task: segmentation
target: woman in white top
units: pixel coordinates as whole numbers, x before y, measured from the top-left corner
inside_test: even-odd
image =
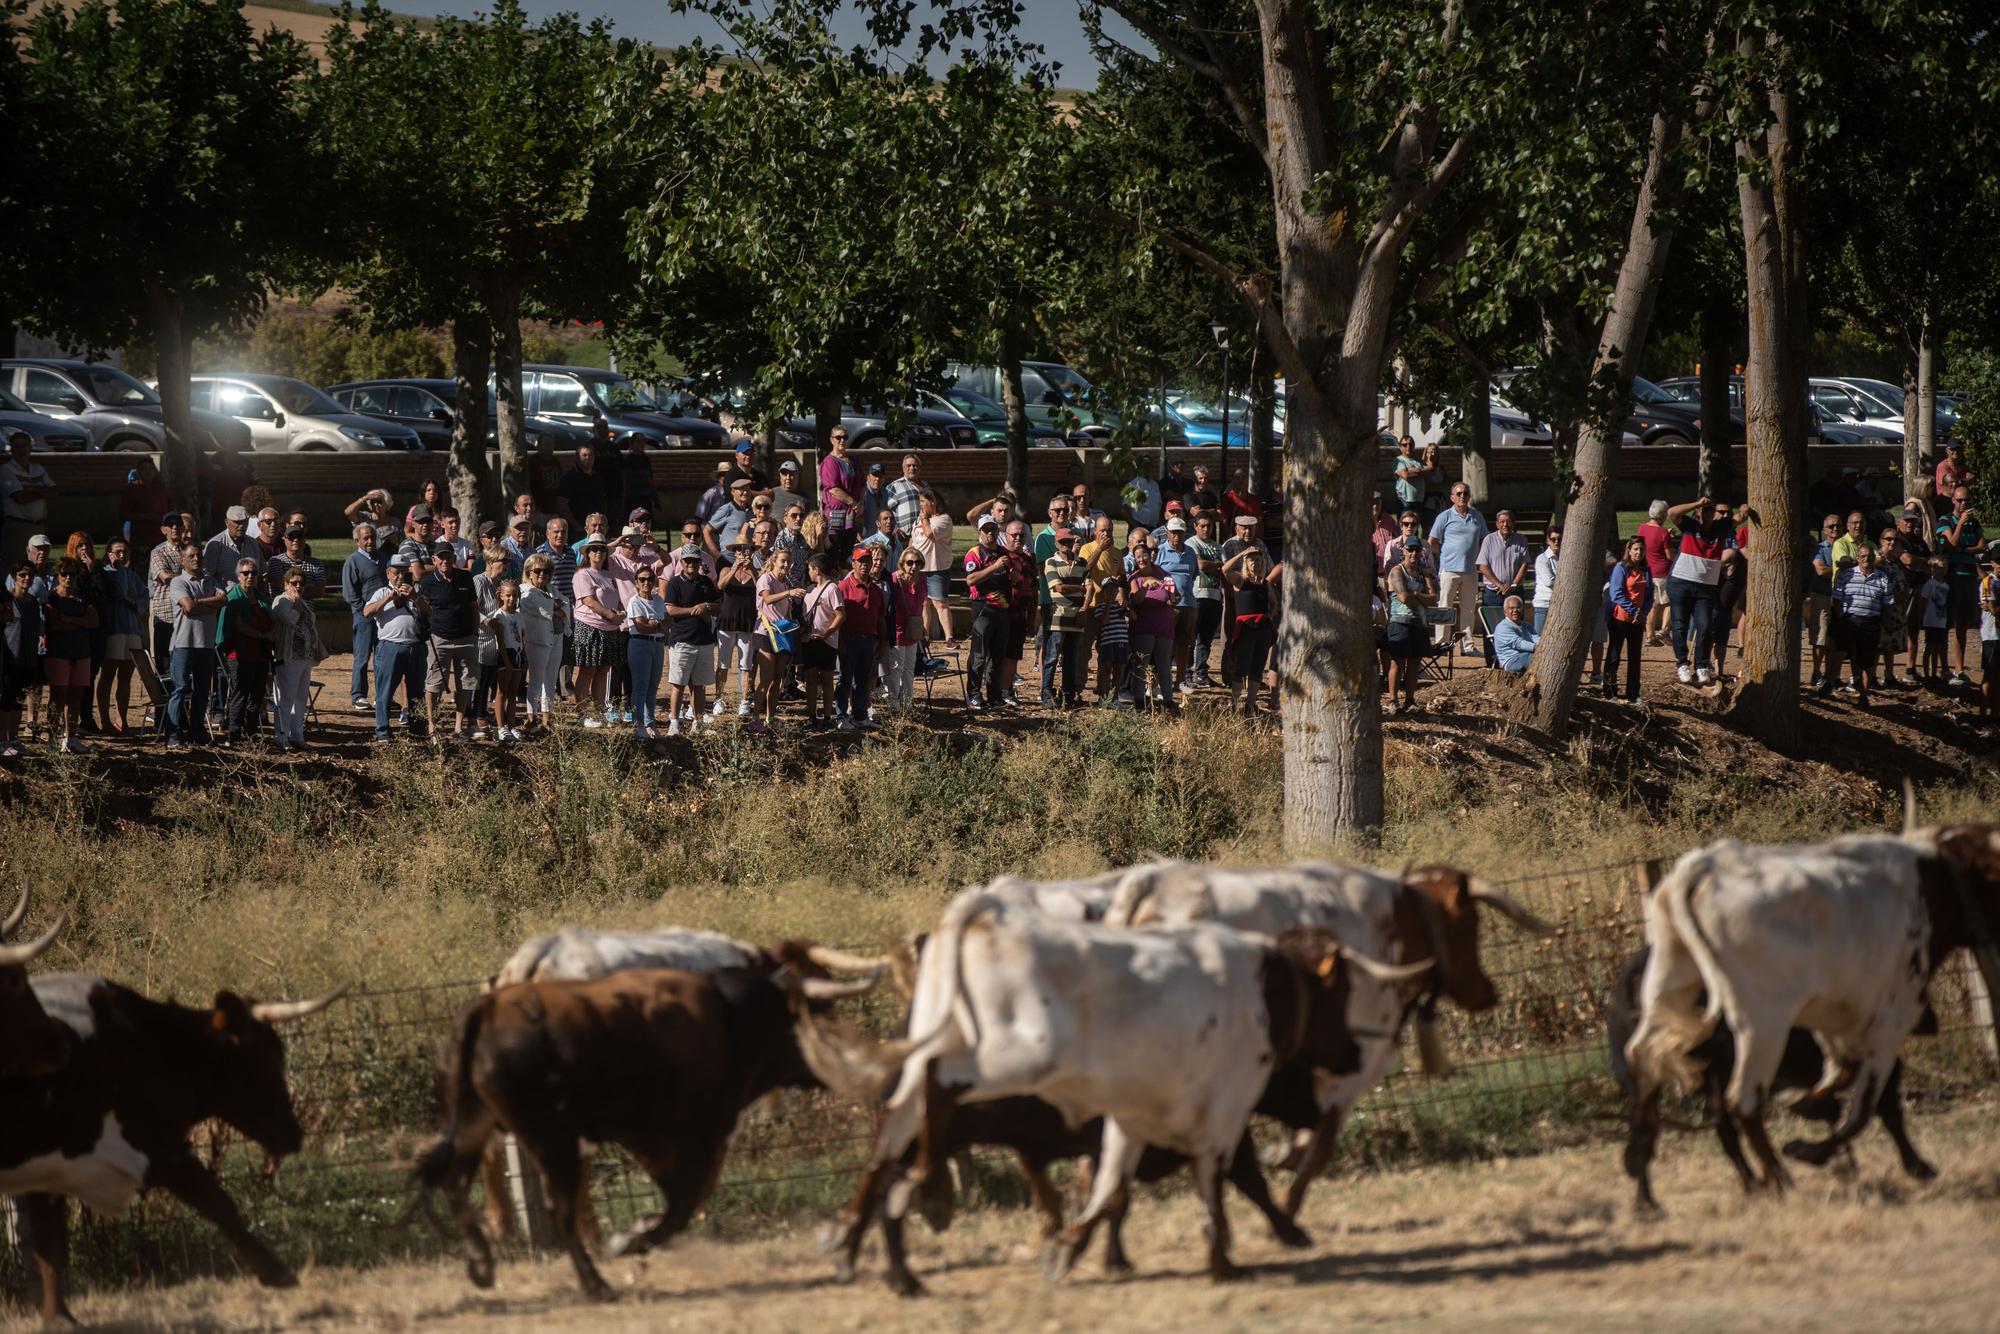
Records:
[[[926,485],[919,494],[919,519],[911,534],[910,545],[922,555],[927,585],[927,599],[948,648],[957,649],[949,603],[950,570],[955,562],[951,520],[935,491]]]
[[[530,726],[551,727],[561,668],[563,642],[570,629],[570,607],[552,592],[553,562],[547,554],[535,554],[526,561],[519,611],[526,683],[526,710]]]
[[[1547,528],[1545,549],[1535,558],[1532,603],[1534,633],[1539,637],[1543,630],[1555,590],[1561,531],[1559,526],[1552,524]]]
[[[304,747],[304,724],[310,698],[311,672],[322,654],[313,606],[304,597],[304,572],[295,567],[285,573],[282,591],[272,601],[274,677],[273,682],[274,705],[273,740],[279,752]]]

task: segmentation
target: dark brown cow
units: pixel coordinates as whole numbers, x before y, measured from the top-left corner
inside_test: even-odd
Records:
[[[554,1224],[586,1294],[600,1301],[614,1296],[576,1230],[583,1166],[580,1141],[618,1144],[631,1153],[663,1193],[667,1208],[649,1227],[611,1241],[613,1254],[638,1254],[659,1246],[682,1230],[713,1189],[742,1110],[775,1088],[822,1086],[802,1058],[793,1029],[793,1003],[778,982],[762,971],[726,967],[712,973],[630,969],[589,981],[523,983],[483,994],[460,1014],[446,1057],[446,1124],[440,1140],[423,1153],[415,1170],[423,1204],[433,1189],[443,1189],[465,1242],[469,1277],[481,1289],[494,1282],[494,1253],[470,1200],[470,1184],[490,1138],[502,1131],[515,1135],[546,1177]],[[874,986],[874,978],[844,985],[813,979],[799,983],[802,998],[818,1005]]]
[[[61,1067],[68,1057],[70,1043],[67,1030],[49,1017],[36,997],[24,969],[52,944],[67,921],[64,913],[40,938],[11,946],[5,943],[25,920],[30,898],[25,889],[16,908],[0,924],[0,1074],[43,1075]]]

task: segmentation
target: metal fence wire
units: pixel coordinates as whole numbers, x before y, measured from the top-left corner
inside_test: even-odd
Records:
[[[1614,1139],[1622,1134],[1622,1104],[1610,1076],[1605,1035],[1612,989],[1621,968],[1642,943],[1640,906],[1645,878],[1637,862],[1507,881],[1506,891],[1558,926],[1552,937],[1532,938],[1489,916],[1481,932],[1481,957],[1502,998],[1494,1010],[1474,1016],[1442,1004],[1438,1015],[1455,1068],[1449,1079],[1417,1074],[1414,1054],[1358,1107],[1342,1134],[1339,1163],[1380,1167],[1411,1160],[1495,1156]],[[267,1180],[260,1153],[214,1122],[197,1132],[198,1149],[217,1167],[253,1229],[291,1262],[356,1266],[439,1255],[456,1247],[411,1209],[410,1170],[417,1152],[441,1127],[438,1053],[461,1008],[478,993],[478,982],[354,991],[343,1003],[287,1033],[288,1070],[307,1147]],[[788,1093],[745,1117],[700,1227],[739,1234],[777,1218],[822,1215],[846,1196],[876,1125],[873,1111],[824,1093]],[[149,1193],[117,1221],[78,1211],[73,1232],[73,1274],[82,1287],[237,1273],[234,1254],[216,1232],[164,1193]],[[1931,993],[1941,1033],[1906,1045],[1905,1097],[1919,1115],[1991,1082],[1995,1039],[1992,1014],[1973,969],[1953,963],[1941,971]],[[606,1147],[594,1159],[593,1198],[607,1232],[662,1207],[657,1191],[623,1154]],[[847,1009],[864,1027],[887,1033],[899,1006],[884,989]],[[0,1276],[18,1291],[30,1274],[7,1212]],[[1009,1158],[1002,1154],[981,1165],[976,1181],[1011,1199]],[[510,1205],[516,1211],[535,1194],[511,1158]]]

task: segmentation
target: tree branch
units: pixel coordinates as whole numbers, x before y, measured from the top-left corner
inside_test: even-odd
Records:
[[[1199,57],[1188,47],[1174,38],[1164,26],[1125,0],[1101,0],[1102,6],[1126,20],[1164,55],[1182,64],[1216,85],[1231,108],[1251,145],[1268,167],[1268,143],[1263,120],[1250,103],[1241,80],[1216,42],[1210,29],[1197,25],[1191,25],[1207,53],[1207,59]]]
[[[1455,141],[1427,180],[1371,230],[1366,249],[1372,259],[1378,250],[1389,251],[1400,246],[1417,219],[1436,200],[1471,159],[1477,138],[1477,131],[1469,131]]]
[[[1270,279],[1264,274],[1243,274],[1215,255],[1162,228],[1100,205],[1047,195],[1031,194],[1028,199],[1041,206],[1083,215],[1108,226],[1156,240],[1226,283],[1250,309],[1288,380],[1307,385],[1313,384],[1313,373],[1285,325],[1282,312],[1272,298]]]

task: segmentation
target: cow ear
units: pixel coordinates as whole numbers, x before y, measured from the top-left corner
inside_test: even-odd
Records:
[[[1324,981],[1329,983],[1333,981],[1337,969],[1339,956],[1337,947],[1328,951],[1320,960],[1316,969],[1318,976]]]
[[[243,1000],[232,992],[222,991],[217,993],[210,1021],[213,1031],[235,1041],[249,1019],[249,1012]]]

